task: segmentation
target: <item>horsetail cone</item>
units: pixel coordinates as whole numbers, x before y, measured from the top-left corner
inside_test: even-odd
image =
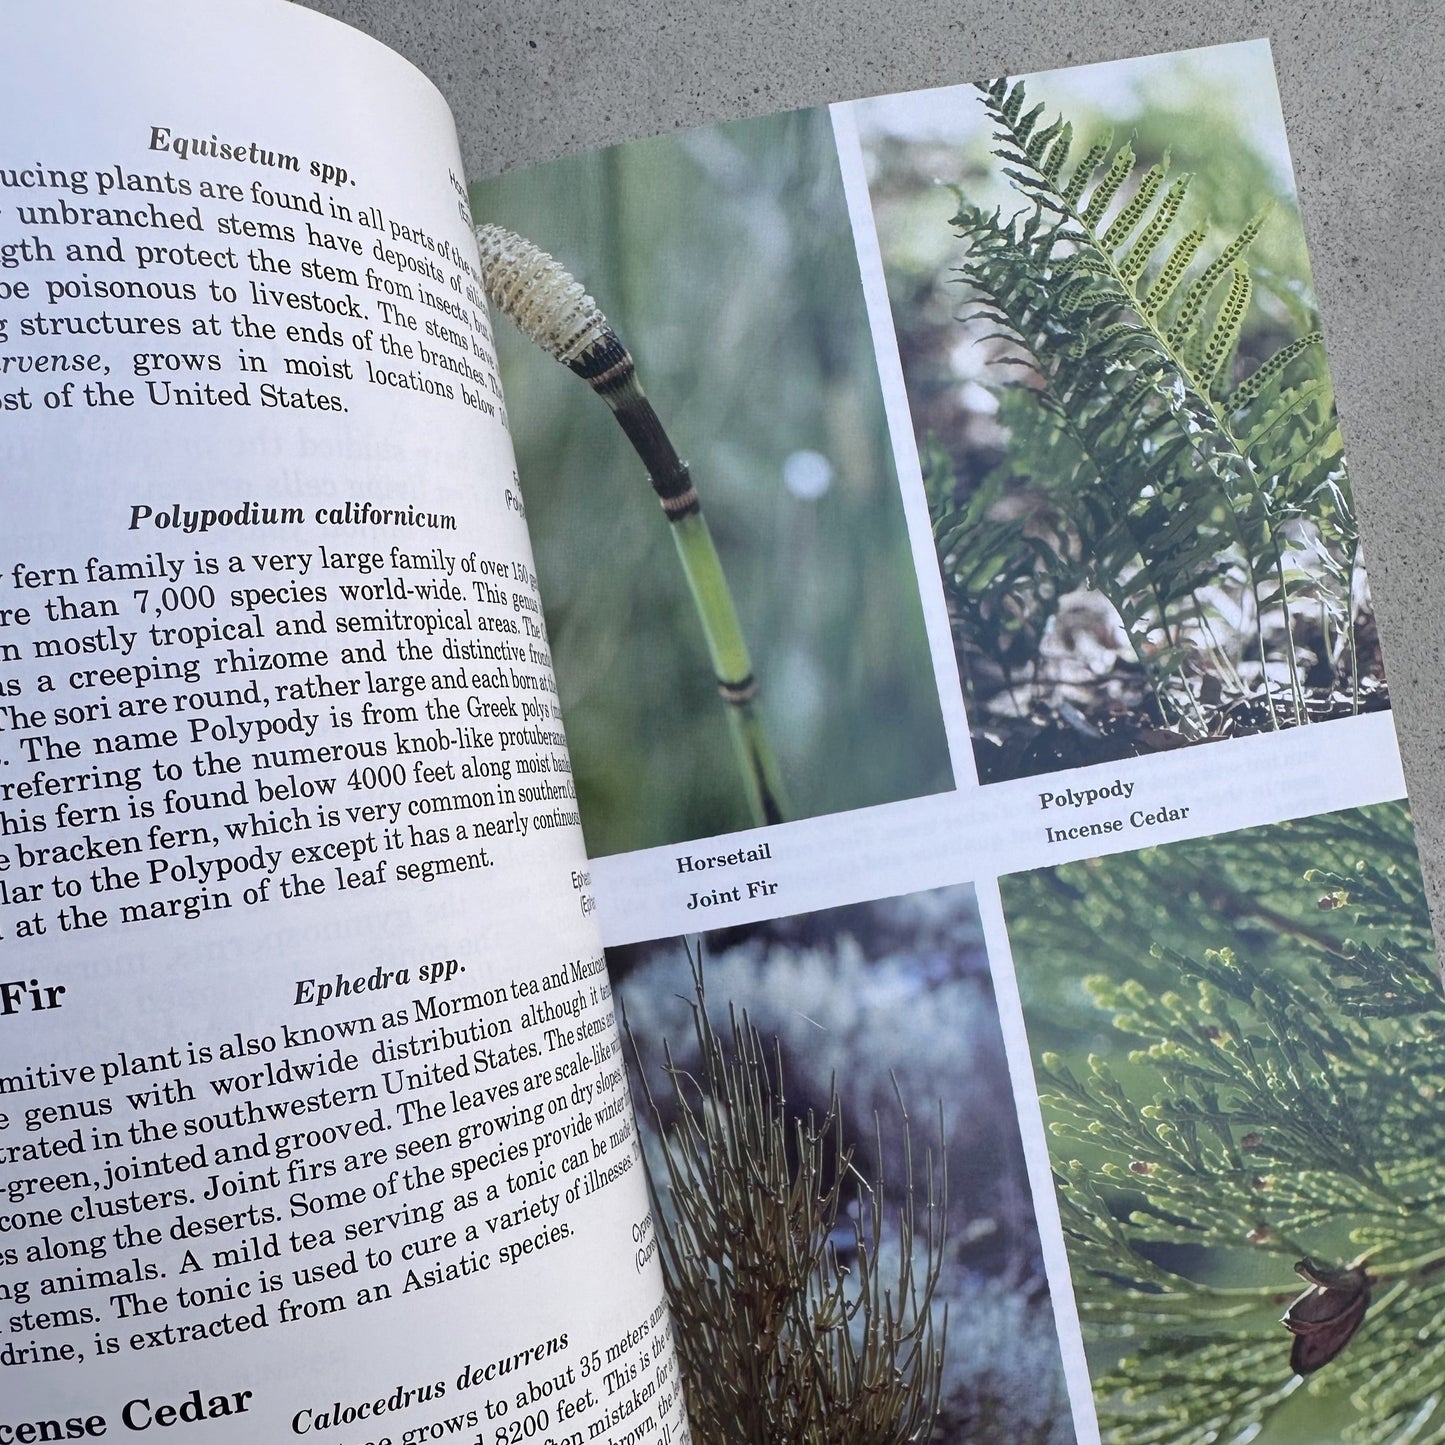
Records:
[[[647,469],[649,480],[672,526],[673,537],[708,646],[719,690],[725,704],[755,823],[782,822],[785,812],[779,775],[761,720],[753,709],[757,687],[731,593],[689,473],[638,380],[634,360],[585,288],[554,258],[517,234],[493,224],[476,230],[485,291],[493,307],[509,317],[523,334],[583,379],[605,401]]]
[[[486,293],[494,306],[508,316],[523,334],[568,366],[596,347],[611,329],[591,296],[557,261],[531,243],[509,231],[494,225],[479,226],[476,232]]]
[[[537,345],[575,372],[606,402],[648,468],[650,480],[669,518],[698,511],[698,500],[687,471],[638,382],[634,360],[584,287],[557,261],[530,242],[501,227],[489,225],[477,229],[484,284],[489,300]]]

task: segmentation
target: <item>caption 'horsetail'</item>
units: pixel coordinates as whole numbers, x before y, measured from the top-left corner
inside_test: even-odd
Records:
[[[670,527],[707,642],[721,696],[725,703],[755,823],[781,822],[785,814],[777,765],[756,707],[757,686],[730,590],[687,467],[680,458],[638,380],[634,360],[589,294],[558,262],[530,242],[500,227],[486,224],[476,231],[485,286],[490,303],[509,317],[522,333],[578,375],[605,401],[645,465]]]

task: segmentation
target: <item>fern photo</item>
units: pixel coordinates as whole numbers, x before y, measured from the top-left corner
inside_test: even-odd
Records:
[[[964,885],[607,951],[633,1048],[633,1089],[657,1210],[659,1235],[696,1445],[756,1445],[760,1441],[876,1445],[1072,1445],[1075,1437],[975,891]]]
[[[862,103],[855,109],[980,779],[989,782],[1342,718],[1389,706],[1268,48],[1258,42]]]
[[[1403,803],[1391,803],[1003,878],[1000,884],[1105,1445],[1441,1445],[1445,1440],[1445,1117],[1445,1002],[1409,814]]]

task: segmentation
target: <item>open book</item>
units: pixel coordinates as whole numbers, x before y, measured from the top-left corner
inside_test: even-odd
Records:
[[[418,71],[362,35],[285,4],[69,0],[11,17],[0,104],[0,439],[6,458],[0,614],[0,1445],[173,1430],[177,1439],[346,1445],[763,1439],[1166,1442],[1441,1439],[1441,989],[1266,45],[1237,46],[751,120],[577,157],[468,187],[447,105]]]

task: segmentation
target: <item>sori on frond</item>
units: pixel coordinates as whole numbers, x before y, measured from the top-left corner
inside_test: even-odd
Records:
[[[1142,169],[1129,142],[1094,141],[1078,159],[1072,123],[1027,103],[1023,84],[1002,79],[981,88],[1005,176],[1027,205],[1012,217],[963,203],[951,222],[968,247],[958,271],[1001,359],[1023,368],[1013,387],[1037,413],[1020,474],[1046,500],[1060,560],[1113,605],[1164,723],[1194,737],[1217,735],[1229,706],[1253,705],[1259,726],[1278,728],[1310,720],[1316,694],[1327,704],[1319,716],[1362,706],[1354,629],[1360,593],[1358,541],[1330,384],[1317,330],[1292,339],[1236,380],[1254,289],[1248,253],[1270,219],[1268,204],[1221,244],[1188,211],[1189,175],[1169,178],[1169,155]],[[1002,566],[1041,577],[1051,566],[1035,546],[1033,558],[1013,556]],[[1312,651],[1306,655],[1296,636],[1307,612]],[[1232,616],[1221,615],[1220,595],[1231,598]],[[935,523],[957,521],[935,505]]]

